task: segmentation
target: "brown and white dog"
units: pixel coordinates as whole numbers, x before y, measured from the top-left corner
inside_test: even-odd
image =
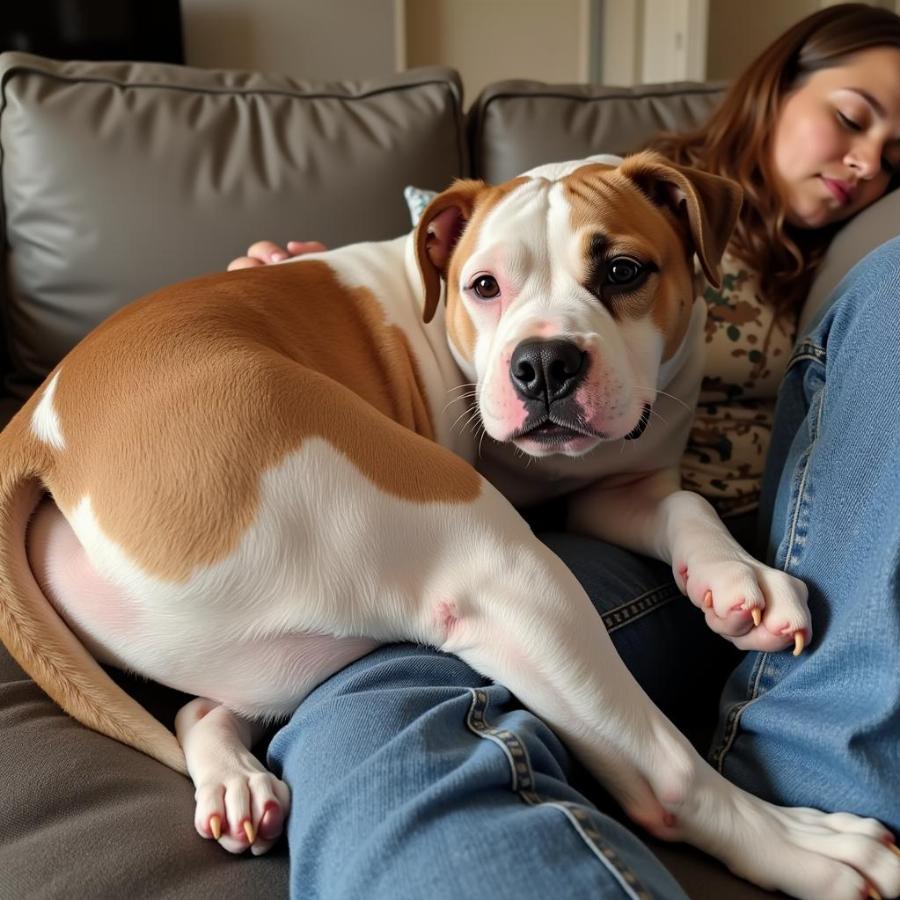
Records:
[[[544,167],[498,187],[461,181],[434,199],[413,235],[389,242],[357,245],[283,264],[206,277],[161,290],[113,315],[64,358],[0,437],[0,629],[5,645],[48,694],[77,719],[192,775],[198,787],[197,829],[233,850],[264,850],[278,832],[288,793],[250,755],[223,751],[250,739],[245,722],[287,716],[318,682],[383,641],[412,640],[443,648],[505,685],[552,726],[635,820],[663,838],[692,841],[750,880],[815,899],[856,897],[870,884],[887,896],[900,892],[900,863],[887,832],[875,822],[771,806],[735,788],[707,766],[632,680],[577,579],[535,538],[511,504],[569,493],[572,527],[667,560],[690,599],[727,633],[738,616],[757,624],[737,643],[773,649],[802,644],[811,633],[803,585],[752,560],[733,542],[706,501],[678,489],[677,468],[700,379],[704,303],[695,300],[693,253],[712,282],[740,202],[731,183],[641,154],[615,166],[599,161]],[[113,683],[96,661],[128,669],[199,697],[178,716],[181,743]],[[486,478],[476,472],[473,430],[457,425],[456,396],[484,425]]]

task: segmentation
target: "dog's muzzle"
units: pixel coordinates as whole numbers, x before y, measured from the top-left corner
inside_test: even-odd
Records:
[[[524,437],[548,446],[563,445],[575,438],[591,437],[606,438],[605,434],[594,429],[585,421],[583,413],[574,397],[576,389],[586,376],[588,368],[588,354],[571,341],[561,339],[524,341],[515,348],[510,360],[509,375],[514,389],[523,402],[527,415],[524,425],[508,439],[515,440]],[[625,436],[625,440],[637,440],[650,422],[651,404],[644,404],[638,424]]]
[[[587,374],[587,354],[570,340],[525,340],[516,347],[510,359],[509,374],[514,390],[523,402],[527,415],[524,426],[509,439],[525,437],[549,446],[566,444],[574,437],[597,436],[584,421],[574,397],[575,390]]]

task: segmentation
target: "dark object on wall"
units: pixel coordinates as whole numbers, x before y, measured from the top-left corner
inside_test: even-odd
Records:
[[[138,60],[184,63],[180,0],[4,0],[0,13],[0,50],[18,50],[59,59],[120,60]]]

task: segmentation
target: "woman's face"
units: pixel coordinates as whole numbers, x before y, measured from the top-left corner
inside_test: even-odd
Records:
[[[816,71],[786,96],[775,124],[772,148],[774,172],[787,205],[789,223],[802,228],[817,228],[849,218],[884,194],[893,173],[900,170],[900,48],[882,47],[865,50],[847,57],[842,65]]]

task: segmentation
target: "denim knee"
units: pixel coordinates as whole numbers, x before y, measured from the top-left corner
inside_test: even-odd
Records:
[[[396,645],[382,648],[351,665],[316,689],[272,742],[269,760],[293,788],[293,811],[288,822],[292,893],[296,897],[431,897],[435,898],[517,896],[528,898],[560,894],[570,897],[683,897],[680,889],[647,849],[623,827],[601,814],[568,784],[569,756],[554,734],[541,721],[519,706],[502,686],[491,685],[457,659],[423,647]]]

